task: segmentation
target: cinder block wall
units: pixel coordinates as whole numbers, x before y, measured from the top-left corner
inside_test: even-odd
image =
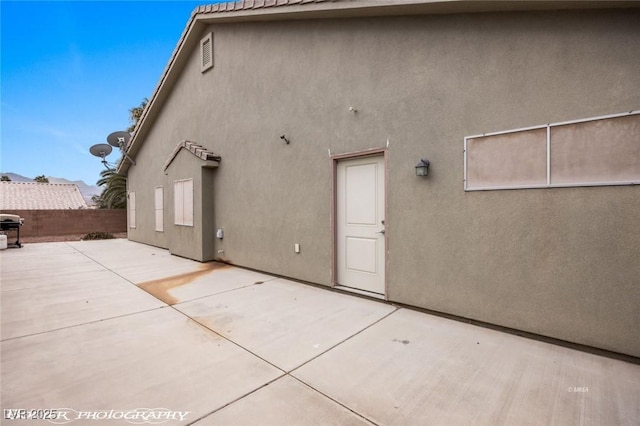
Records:
[[[20,231],[21,237],[35,237],[80,234],[85,234],[93,232],[101,232],[118,233],[127,231],[127,220],[126,209],[92,209],[88,210],[20,210],[2,211],[5,213],[18,215],[24,219],[24,224]]]

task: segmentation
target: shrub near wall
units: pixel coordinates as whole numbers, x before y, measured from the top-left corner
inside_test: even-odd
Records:
[[[80,209],[76,210],[19,210],[3,211],[2,213],[14,214],[24,218],[24,224],[20,230],[21,237],[36,237],[81,234],[96,232],[121,233],[127,231],[127,215],[126,209]]]

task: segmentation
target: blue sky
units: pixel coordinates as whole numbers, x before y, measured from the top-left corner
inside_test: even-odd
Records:
[[[150,97],[165,67],[194,8],[200,4],[215,3],[219,1],[70,1],[66,2],[50,1],[35,2],[0,0],[1,51],[0,64],[1,136],[0,171],[17,173],[32,178],[41,174],[75,180],[82,180],[91,185],[95,184],[103,167],[99,159],[89,153],[89,147],[98,143],[106,143],[106,136],[113,131],[124,130],[129,126],[129,109],[140,104],[143,98]],[[114,163],[119,157],[115,149],[107,159]]]

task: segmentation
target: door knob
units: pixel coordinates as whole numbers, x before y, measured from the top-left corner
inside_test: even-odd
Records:
[[[383,230],[376,232],[379,234],[385,234],[385,230],[383,228]]]

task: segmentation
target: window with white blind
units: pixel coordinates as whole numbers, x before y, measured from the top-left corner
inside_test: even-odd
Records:
[[[158,185],[155,189],[155,230],[163,233],[163,227],[164,223],[163,218],[163,187]]]
[[[193,220],[193,179],[186,179],[174,181],[174,224],[184,226],[193,226],[194,221]]]
[[[136,201],[135,192],[129,192],[128,202],[129,218],[129,227],[132,228],[136,228]]]

